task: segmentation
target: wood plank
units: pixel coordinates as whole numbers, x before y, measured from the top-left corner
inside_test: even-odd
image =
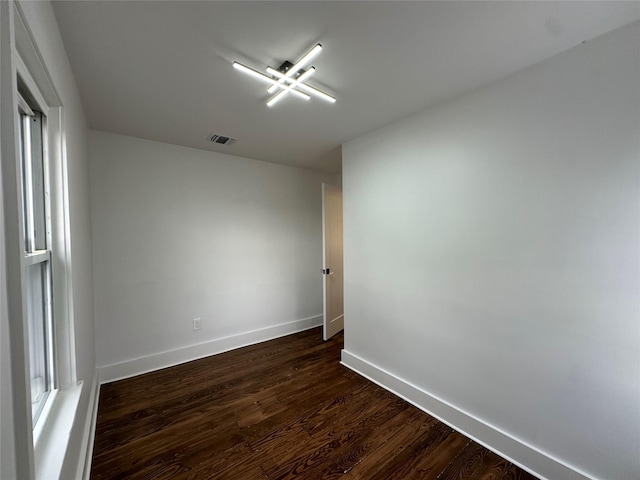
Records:
[[[467,479],[471,477],[484,461],[485,457],[491,452],[475,442],[470,441],[460,452],[440,475],[437,480],[454,480]]]
[[[459,435],[449,427],[441,422],[436,422],[433,427],[426,430],[418,436],[411,439],[406,445],[402,445],[392,462],[387,463],[386,468],[379,469],[371,478],[376,480],[391,479],[404,479],[413,476],[423,458],[427,456],[432,456],[436,463],[447,465],[454,459],[459,450],[455,449],[445,448],[449,445],[456,443],[451,441],[447,442],[447,440],[451,435]],[[437,477],[441,470],[433,471],[433,479]]]
[[[297,478],[301,476],[310,476],[321,471],[337,457],[344,449],[394,417],[399,411],[398,399],[385,395],[374,401],[368,396],[369,401],[354,408],[350,403],[340,404],[344,407],[333,415],[331,409],[325,409],[307,418],[302,432],[294,438],[290,439],[286,444],[304,444],[299,448],[292,450],[288,449],[269,459],[263,464],[265,471],[270,478]],[[274,446],[268,446],[270,453],[274,451]]]
[[[501,480],[536,480],[538,478],[517,466],[511,463],[509,467],[503,476]]]
[[[469,480],[494,480],[504,478],[507,471],[511,466],[510,462],[509,462],[493,452],[489,451],[483,459],[481,464],[478,468],[469,478]]]

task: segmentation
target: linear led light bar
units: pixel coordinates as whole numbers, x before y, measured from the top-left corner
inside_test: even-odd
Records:
[[[285,79],[292,77],[295,73],[299,71],[321,52],[322,48],[321,44],[317,44],[296,63],[285,72],[284,78],[277,83],[284,83]],[[271,94],[277,88],[276,85],[272,85],[268,90]]]
[[[299,83],[304,81],[310,77],[316,71],[315,67],[311,67],[296,78],[288,77],[284,74],[276,70],[271,67],[267,67],[266,72],[280,79],[276,85],[271,85],[274,87],[283,85],[288,88],[293,87]],[[289,82],[288,87],[286,82]]]
[[[234,62],[233,67],[242,72],[253,77],[265,82],[283,89],[287,89],[287,85],[278,83],[276,80],[238,62]],[[300,98],[307,100],[310,98],[309,95],[296,90],[291,92]]]
[[[267,72],[283,80],[290,82],[289,84],[289,88],[299,88],[320,98],[331,103],[335,103],[336,99],[333,97],[319,90],[304,83],[303,82],[315,72],[315,67],[311,67],[305,72],[303,74],[296,78],[287,77],[280,72],[269,67],[267,67]],[[278,87],[282,84],[278,83]]]
[[[310,50],[296,63],[292,65],[290,62],[286,62],[277,70],[270,67],[265,68],[269,76],[238,62],[233,62],[233,67],[238,70],[261,81],[269,84],[268,92],[272,93],[279,89],[281,90],[267,100],[267,106],[271,107],[288,95],[291,94],[305,100],[310,98],[310,94],[331,103],[335,103],[336,99],[318,89],[304,83],[316,71],[315,67],[309,67],[306,71],[302,69],[314,58],[319,54],[322,49],[321,45],[317,44]]]
[[[315,67],[311,67],[301,75],[295,79],[290,77],[286,78],[284,75],[268,66],[266,72],[270,73],[284,81],[291,82],[288,84],[278,82],[277,86],[284,89],[267,101],[267,106],[273,106],[276,102],[285,97],[288,92],[297,92],[299,91],[294,89],[302,82],[311,76],[315,71]]]
[[[322,91],[303,83],[301,83],[296,86],[306,92],[316,96],[330,103],[336,103],[336,98],[329,95]]]

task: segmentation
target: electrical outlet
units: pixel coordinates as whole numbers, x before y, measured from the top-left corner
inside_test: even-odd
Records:
[[[201,329],[201,322],[202,322],[201,318],[197,318],[193,319],[193,331],[196,331]]]

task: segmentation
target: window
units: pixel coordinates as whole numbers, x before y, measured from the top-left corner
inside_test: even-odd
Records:
[[[23,274],[23,293],[25,300],[27,322],[31,394],[31,406],[33,425],[35,425],[46,402],[49,393],[55,386],[55,363],[52,298],[52,290],[50,218],[48,214],[48,175],[45,151],[46,118],[34,102],[25,100],[30,96],[25,92],[19,98],[20,127],[19,131],[22,203],[23,211],[22,222],[24,241]]]

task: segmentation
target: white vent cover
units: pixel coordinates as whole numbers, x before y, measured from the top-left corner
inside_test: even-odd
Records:
[[[217,144],[226,145],[230,145],[234,143],[235,143],[236,139],[226,136],[212,133],[207,138],[209,142]]]

